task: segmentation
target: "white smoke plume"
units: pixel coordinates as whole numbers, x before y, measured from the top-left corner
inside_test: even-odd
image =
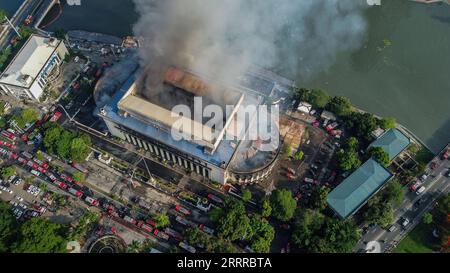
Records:
[[[360,47],[367,26],[362,13],[367,6],[366,0],[134,0],[140,18],[134,27],[135,35],[144,38],[144,46],[141,50],[140,55],[142,64],[158,67],[169,65],[174,65],[216,76],[224,80],[231,80],[247,69],[251,63],[268,68],[283,66],[283,70],[291,71],[306,78],[329,67],[335,60],[338,53],[345,50],[352,50]]]

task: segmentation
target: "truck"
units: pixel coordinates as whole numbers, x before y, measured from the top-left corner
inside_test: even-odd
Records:
[[[85,201],[89,204],[93,206],[98,206],[99,204],[99,202],[95,199],[91,197],[87,196],[86,195]]]
[[[57,122],[61,116],[62,114],[62,113],[57,111],[57,112],[54,113],[50,120],[52,122]]]
[[[136,225],[137,221],[136,223],[136,220],[127,215],[126,214],[123,218],[125,221],[134,225]]]
[[[181,213],[186,215],[190,215],[191,213],[191,211],[185,208],[179,204],[178,203],[175,207],[175,210]]]
[[[196,253],[196,249],[193,247],[184,242],[180,242],[179,247],[191,253]]]
[[[79,164],[75,162],[72,163],[72,167],[73,167],[78,170],[81,171],[84,175],[88,175],[88,170]]]
[[[69,188],[68,191],[70,193],[79,198],[82,196],[82,193],[79,191],[73,188]]]
[[[208,198],[218,203],[222,204],[224,203],[223,199],[220,198],[210,193],[210,194],[207,195]]]
[[[150,234],[152,233],[153,229],[152,227],[146,224],[142,221],[138,221],[137,226],[146,232]]]

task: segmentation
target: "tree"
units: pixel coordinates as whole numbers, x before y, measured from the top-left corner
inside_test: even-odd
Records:
[[[17,253],[61,253],[66,252],[67,241],[62,236],[63,232],[63,228],[61,225],[52,223],[40,217],[36,217],[27,221],[20,226],[17,239],[12,246],[12,252]]]
[[[138,240],[134,240],[128,245],[127,252],[130,253],[139,253],[141,251],[142,247],[142,246],[141,242],[137,241]]]
[[[244,204],[240,201],[238,201],[230,198],[226,200],[223,208],[215,210],[211,219],[216,223],[218,235],[222,238],[225,238],[231,241],[233,241],[244,238],[249,233],[250,227],[250,220],[246,213]]]
[[[432,223],[433,223],[433,217],[431,213],[428,212],[424,214],[423,217],[423,222],[428,225]]]
[[[73,180],[79,183],[81,183],[85,182],[85,176],[82,172],[78,171],[77,171],[73,173]]]
[[[295,222],[292,240],[293,243],[296,248],[303,252],[316,253],[341,253],[350,252],[359,239],[360,235],[356,226],[352,220],[341,220],[327,217],[318,211],[307,209],[305,210],[299,210],[295,218]]]
[[[6,179],[16,174],[16,168],[13,166],[9,166],[7,167],[3,167],[1,170],[1,175],[3,179]]]
[[[358,139],[354,137],[349,137],[345,143],[345,149],[348,150],[354,151],[358,151],[359,143]]]
[[[337,153],[336,152],[336,157],[339,167],[342,171],[347,171],[352,170],[358,168],[361,164],[361,162],[359,158],[357,153],[355,151],[351,151],[341,150]]]
[[[389,225],[393,222],[394,218],[394,214],[392,204],[388,202],[383,202],[379,196],[374,196],[368,203],[366,212],[363,215],[364,221],[368,224],[377,224],[383,227],[385,227]]]
[[[188,228],[184,233],[187,242],[191,245],[198,246],[204,248],[206,252],[213,253],[236,253],[237,249],[230,243],[223,240],[219,238],[219,239],[210,236],[196,228]]]
[[[283,189],[277,189],[272,192],[270,199],[271,206],[273,210],[272,212],[273,216],[279,220],[284,221],[288,221],[293,217],[297,204],[296,200],[292,196],[291,190]]]
[[[398,180],[395,179],[390,182],[389,183],[383,191],[384,199],[388,202],[392,203],[395,206],[399,206],[403,201],[405,196],[405,192],[403,188],[403,187]]]
[[[4,49],[0,52],[0,69],[2,69],[6,66],[7,62],[9,59],[12,53],[11,47],[8,47]]]
[[[396,122],[395,118],[389,117],[385,118],[383,118],[379,120],[379,125],[382,129],[386,130],[395,128],[396,126]]]
[[[7,19],[5,18],[9,15],[8,14],[5,10],[1,9],[0,10],[0,23],[2,23]]]
[[[326,109],[336,114],[337,115],[342,117],[347,116],[352,112],[352,106],[350,100],[347,98],[339,96],[337,96],[332,98],[326,106]]]
[[[170,225],[170,221],[169,217],[165,214],[159,214],[155,219],[156,224],[157,228],[161,229],[166,227]]]
[[[330,95],[329,97],[328,93],[323,90],[319,89],[314,89],[310,92],[309,97],[309,101],[313,107],[319,108],[323,108],[327,105],[330,100]]]
[[[327,204],[327,199],[326,201],[329,191],[330,193],[330,188],[323,186],[322,186],[315,189],[312,195],[312,201],[313,207],[319,210],[319,211],[323,211],[326,208]]]
[[[262,217],[269,217],[272,213],[272,208],[270,204],[270,201],[266,198],[262,200],[261,205],[261,212],[260,212]]]
[[[54,124],[54,126],[50,126],[45,130],[44,134],[43,143],[48,152],[55,154],[57,150],[57,145],[61,137],[62,131],[63,130],[61,126],[55,123],[48,123],[50,124]]]
[[[292,156],[293,152],[293,149],[291,144],[285,143],[283,147],[283,156],[284,158],[288,158]]]
[[[311,91],[305,88],[295,88],[294,91],[294,98],[300,101],[309,101],[310,92]]]
[[[303,159],[304,155],[304,152],[303,151],[300,151],[296,152],[294,157],[295,159],[295,160],[299,161]]]
[[[370,157],[382,165],[386,167],[390,164],[390,160],[389,155],[383,148],[379,147],[371,147],[368,152],[368,157]]]
[[[74,161],[81,162],[79,161],[84,161],[91,151],[90,146],[90,139],[83,137],[79,137],[72,139],[70,149],[70,158]]]
[[[56,150],[58,155],[62,158],[68,159],[71,158],[71,154],[72,140],[74,137],[74,133],[73,133],[70,131],[64,131],[60,137],[59,142],[58,140]]]
[[[251,235],[249,236],[250,246],[253,251],[259,253],[268,253],[270,249],[271,244],[275,236],[275,232],[274,228],[270,225],[268,221],[260,217],[256,216],[251,218],[250,222],[251,230]]]
[[[9,251],[9,247],[13,241],[16,231],[18,224],[14,216],[11,211],[11,207],[7,203],[0,201],[0,253],[4,253]]]
[[[242,196],[242,200],[245,202],[250,201],[252,197],[252,194],[250,190],[246,189],[244,191],[243,189]]]
[[[38,120],[39,118],[39,114],[34,109],[30,108],[25,108],[18,114],[13,117],[18,127],[23,128],[28,124]]]
[[[371,142],[373,138],[372,133],[377,127],[377,120],[371,113],[365,113],[353,112],[345,118],[344,125],[350,132],[353,135],[367,142]]]

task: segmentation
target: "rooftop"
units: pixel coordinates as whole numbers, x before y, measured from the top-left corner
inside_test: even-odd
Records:
[[[20,51],[19,51],[0,77],[0,82],[3,83],[28,88],[32,85],[33,82],[58,46],[60,42],[53,38],[49,38],[36,35],[32,35],[26,42]]]
[[[392,174],[373,159],[369,159],[333,190],[329,194],[327,198],[327,202],[332,209],[342,218],[345,218],[352,214],[357,210],[374,194],[391,178]]]
[[[168,131],[158,129],[156,126],[152,126],[138,118],[131,116],[120,115],[118,106],[119,102],[131,88],[140,72],[138,71],[137,73],[133,74],[115,94],[107,104],[103,107],[105,111],[105,118],[139,133],[152,138],[158,141],[176,149],[181,150],[193,156],[210,163],[219,167],[224,167],[228,165],[238,144],[236,141],[224,139],[220,142],[213,154],[205,153],[202,146],[186,140],[175,140]]]
[[[376,140],[372,143],[371,143],[369,147],[380,147],[384,149],[389,155],[389,159],[392,160],[406,148],[410,144],[411,140],[406,136],[398,129],[390,129],[383,134]]]

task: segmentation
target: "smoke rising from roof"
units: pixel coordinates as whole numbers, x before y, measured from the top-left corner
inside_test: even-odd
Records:
[[[225,81],[233,79],[247,69],[250,64],[256,64],[269,69],[281,64],[284,70],[294,71],[306,78],[329,67],[335,60],[337,54],[342,51],[356,49],[361,45],[366,26],[362,13],[367,6],[366,0],[216,0],[134,0],[140,18],[134,27],[135,35],[145,38],[140,54],[142,64],[162,68],[171,64],[215,76]]]

